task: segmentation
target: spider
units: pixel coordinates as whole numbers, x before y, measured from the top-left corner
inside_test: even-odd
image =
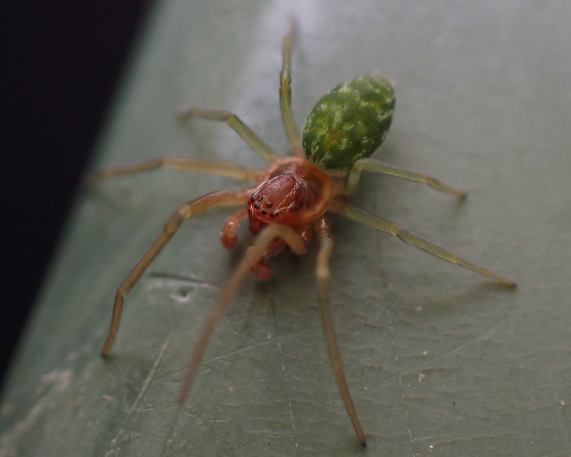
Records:
[[[291,97],[291,61],[296,26],[293,22],[283,40],[279,92],[281,115],[293,156],[281,157],[233,113],[191,106],[179,112],[179,119],[201,118],[227,123],[268,165],[265,170],[252,169],[229,163],[220,163],[182,158],[160,158],[129,166],[120,166],[101,171],[93,177],[95,181],[112,176],[151,171],[162,168],[205,173],[233,178],[252,183],[245,190],[212,192],[185,203],[174,212],[156,239],[117,289],[109,331],[101,350],[101,356],[107,356],[112,349],[120,324],[125,297],[176,232],[184,221],[215,207],[240,207],[225,220],[220,236],[221,243],[228,249],[235,248],[239,224],[247,219],[251,233],[258,235],[233,272],[213,307],[195,344],[179,395],[180,403],[185,401],[204,355],[211,335],[246,277],[251,273],[259,280],[268,280],[273,275],[268,260],[288,249],[301,256],[315,234],[319,244],[316,265],[319,304],[330,364],[343,402],[359,442],[365,447],[366,438],[355,408],[344,372],[334,327],[329,297],[330,263],[333,247],[333,236],[327,213],[334,213],[394,236],[436,257],[480,274],[506,287],[516,287],[515,281],[475,264],[415,234],[398,224],[355,208],[346,201],[356,191],[363,171],[375,172],[422,184],[464,200],[466,193],[427,175],[403,169],[368,158],[383,142],[390,126],[395,104],[394,88],[386,79],[376,75],[362,76],[339,85],[322,97],[310,113],[301,135],[293,119]]]

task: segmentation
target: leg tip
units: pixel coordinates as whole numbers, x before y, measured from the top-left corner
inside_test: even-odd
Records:
[[[100,356],[105,359],[108,359],[110,356],[111,348],[109,344],[104,344],[102,348],[100,350]]]
[[[508,278],[502,277],[497,279],[497,281],[499,285],[508,289],[515,289],[518,287],[517,283],[513,280],[512,280]]]
[[[233,250],[236,246],[238,239],[238,237],[234,235],[232,236],[226,235],[223,231],[220,235],[220,239],[221,243],[225,248],[229,250]]]
[[[187,121],[192,115],[191,108],[187,107],[182,107],[184,108],[179,109],[175,114],[176,119],[181,123]]]
[[[293,38],[297,34],[298,28],[298,21],[296,16],[293,13],[288,16],[288,30],[287,35]]]
[[[180,408],[184,406],[188,399],[192,384],[193,380],[191,377],[190,381],[186,380],[185,379],[181,385],[177,399],[177,403]]]
[[[359,430],[356,430],[356,436],[358,441],[362,447],[367,447],[367,440],[364,432],[360,427]]]

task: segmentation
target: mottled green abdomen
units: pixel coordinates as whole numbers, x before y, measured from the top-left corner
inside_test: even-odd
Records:
[[[320,99],[308,116],[303,132],[303,145],[307,158],[321,167],[330,170],[348,169],[359,159],[368,157],[378,148],[385,138],[391,123],[395,102],[394,90],[391,84],[383,78],[375,76],[363,76],[337,86]]]

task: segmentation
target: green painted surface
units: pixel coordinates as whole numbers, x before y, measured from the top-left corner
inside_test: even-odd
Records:
[[[294,55],[294,113],[301,122],[321,95],[341,81],[376,70],[396,82],[398,107],[389,138],[374,157],[431,174],[471,192],[464,206],[443,195],[409,183],[367,175],[356,201],[361,208],[395,219],[485,265],[514,276],[521,286],[514,292],[503,291],[466,272],[432,258],[383,235],[335,218],[336,251],[333,263],[333,305],[348,378],[370,443],[366,451],[358,447],[329,371],[315,297],[312,251],[302,260],[285,257],[275,262],[277,279],[265,285],[248,281],[213,340],[188,403],[180,410],[176,403],[177,391],[193,341],[237,258],[220,247],[217,237],[225,212],[212,213],[183,228],[129,297],[113,359],[105,363],[97,354],[109,319],[114,288],[145,249],[172,210],[186,199],[220,188],[237,188],[237,183],[218,178],[164,172],[114,180],[95,193],[81,195],[2,397],[0,456],[134,456],[535,456],[568,457],[571,453],[571,206],[571,61],[569,57],[571,5],[563,0],[539,4],[530,0],[495,2],[305,2],[295,11],[263,0],[191,2],[176,0],[162,3],[151,15],[101,141],[96,168],[139,161],[165,153],[261,165],[233,133],[221,125],[195,121],[188,131],[176,126],[172,114],[187,101],[235,111],[279,151],[286,150],[277,97],[281,38],[292,10],[300,20],[300,39]]]

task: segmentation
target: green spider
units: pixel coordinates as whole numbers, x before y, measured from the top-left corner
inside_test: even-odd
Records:
[[[388,81],[378,76],[362,76],[337,86],[319,100],[309,115],[301,137],[294,121],[291,106],[291,58],[295,29],[293,24],[283,40],[279,95],[283,124],[294,156],[284,158],[279,156],[233,113],[199,108],[192,105],[178,114],[182,122],[192,117],[225,122],[256,152],[269,164],[265,170],[252,169],[229,163],[218,163],[182,158],[161,158],[130,166],[116,167],[102,171],[94,177],[96,181],[106,177],[149,171],[164,167],[177,170],[202,172],[252,182],[246,190],[213,192],[189,201],[176,210],[151,246],[117,289],[109,332],[101,350],[103,357],[110,353],[119,328],[125,297],[185,220],[216,206],[242,207],[226,219],[220,236],[222,244],[230,250],[236,245],[239,223],[247,218],[251,232],[258,235],[230,277],[213,307],[197,340],[181,388],[179,400],[184,403],[206,351],[210,337],[245,278],[252,272],[257,279],[264,280],[271,278],[271,270],[267,261],[289,248],[296,255],[304,254],[312,236],[316,234],[319,244],[316,272],[321,315],[331,366],[343,401],[359,442],[365,447],[366,438],[349,391],[336,338],[329,299],[330,261],[333,248],[333,239],[327,213],[332,212],[394,236],[434,256],[482,275],[506,287],[517,286],[511,279],[477,265],[413,233],[394,222],[369,214],[348,204],[347,197],[356,192],[362,171],[372,171],[423,184],[463,199],[466,194],[430,176],[406,170],[368,158],[382,143],[389,129],[395,104],[394,89]]]

